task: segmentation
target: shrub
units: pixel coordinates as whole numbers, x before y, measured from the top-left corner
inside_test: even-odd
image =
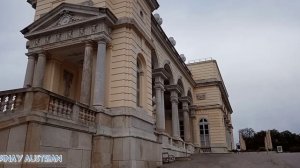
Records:
[[[300,146],[293,146],[289,148],[289,151],[292,152],[300,152]]]

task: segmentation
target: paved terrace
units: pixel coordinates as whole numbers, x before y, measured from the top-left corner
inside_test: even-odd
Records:
[[[258,153],[254,152],[252,153],[228,154],[199,154],[192,156],[192,160],[188,161],[178,161],[174,163],[168,164],[164,164],[163,168],[300,168],[300,153],[283,153],[279,154],[275,153]]]

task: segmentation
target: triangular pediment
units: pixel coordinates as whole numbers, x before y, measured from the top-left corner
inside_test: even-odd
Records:
[[[25,36],[26,37],[33,35],[35,35],[51,31],[55,31],[60,29],[64,29],[73,26],[98,19],[102,19],[106,21],[108,24],[112,24],[116,22],[116,18],[108,9],[104,8],[100,8],[80,5],[64,3],[63,3],[58,6],[43,16],[21,31]]]

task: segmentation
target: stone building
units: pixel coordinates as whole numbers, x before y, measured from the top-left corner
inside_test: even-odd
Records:
[[[21,31],[28,40],[26,45],[28,61],[23,89],[0,91],[0,153],[11,152],[28,153],[43,153],[60,152],[64,154],[65,163],[63,167],[73,168],[132,167],[156,167],[162,164],[162,153],[168,153],[178,157],[182,157],[198,152],[229,152],[233,145],[231,116],[232,112],[226,89],[217,64],[215,60],[198,61],[185,65],[185,57],[179,54],[174,47],[176,43],[173,38],[168,38],[161,27],[162,19],[157,15],[151,13],[159,7],[157,0],[27,0],[36,11],[34,22]]]

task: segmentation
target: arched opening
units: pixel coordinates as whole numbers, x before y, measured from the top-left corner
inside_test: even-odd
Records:
[[[166,133],[169,133],[167,134],[172,135],[172,110],[171,97],[171,93],[170,91],[166,89],[164,92],[164,98],[165,116],[165,121]],[[166,73],[167,79],[164,80],[164,86],[167,86],[173,84],[173,75],[170,66],[167,64],[165,64],[164,67],[164,69]]]
[[[144,90],[145,76],[144,73],[146,72],[145,70],[146,64],[144,59],[142,55],[140,53],[137,58],[136,68],[136,103],[137,107],[143,107],[144,100],[143,95],[145,95],[144,92],[145,88]]]
[[[200,133],[200,141],[201,147],[210,147],[209,129],[209,128],[208,124],[209,126],[207,119],[203,119],[205,118],[201,119],[199,123]]]
[[[157,69],[159,67],[158,62],[158,60],[155,50],[152,50],[151,53],[151,65],[152,81],[152,99],[153,115],[155,119],[156,117],[156,101],[155,92],[156,94],[155,87],[155,76],[154,78],[153,73],[154,69]]]
[[[191,101],[188,102],[189,110],[190,115],[191,115],[191,111],[190,108],[193,104],[193,102],[191,88],[189,88],[187,94],[187,98]],[[193,130],[194,126],[192,122],[190,122],[189,125],[190,131]],[[192,133],[190,133],[191,139],[195,139],[194,138],[195,135]],[[190,121],[192,121],[191,119]]]
[[[193,101],[192,96],[191,88],[190,90],[189,88],[187,95],[188,98],[192,101]],[[193,104],[193,102],[190,103]]]
[[[152,51],[151,54],[151,68],[152,70],[158,68],[159,67],[158,63],[158,59],[156,54],[155,51]]]
[[[179,116],[179,123],[180,135],[181,139],[185,140],[184,135],[185,131],[184,133],[184,117],[183,112],[182,108],[183,110],[183,105],[181,101],[178,102]],[[177,84],[178,87],[180,91],[178,94],[178,98],[183,97],[184,97],[184,88],[183,83],[181,79],[178,79]]]

